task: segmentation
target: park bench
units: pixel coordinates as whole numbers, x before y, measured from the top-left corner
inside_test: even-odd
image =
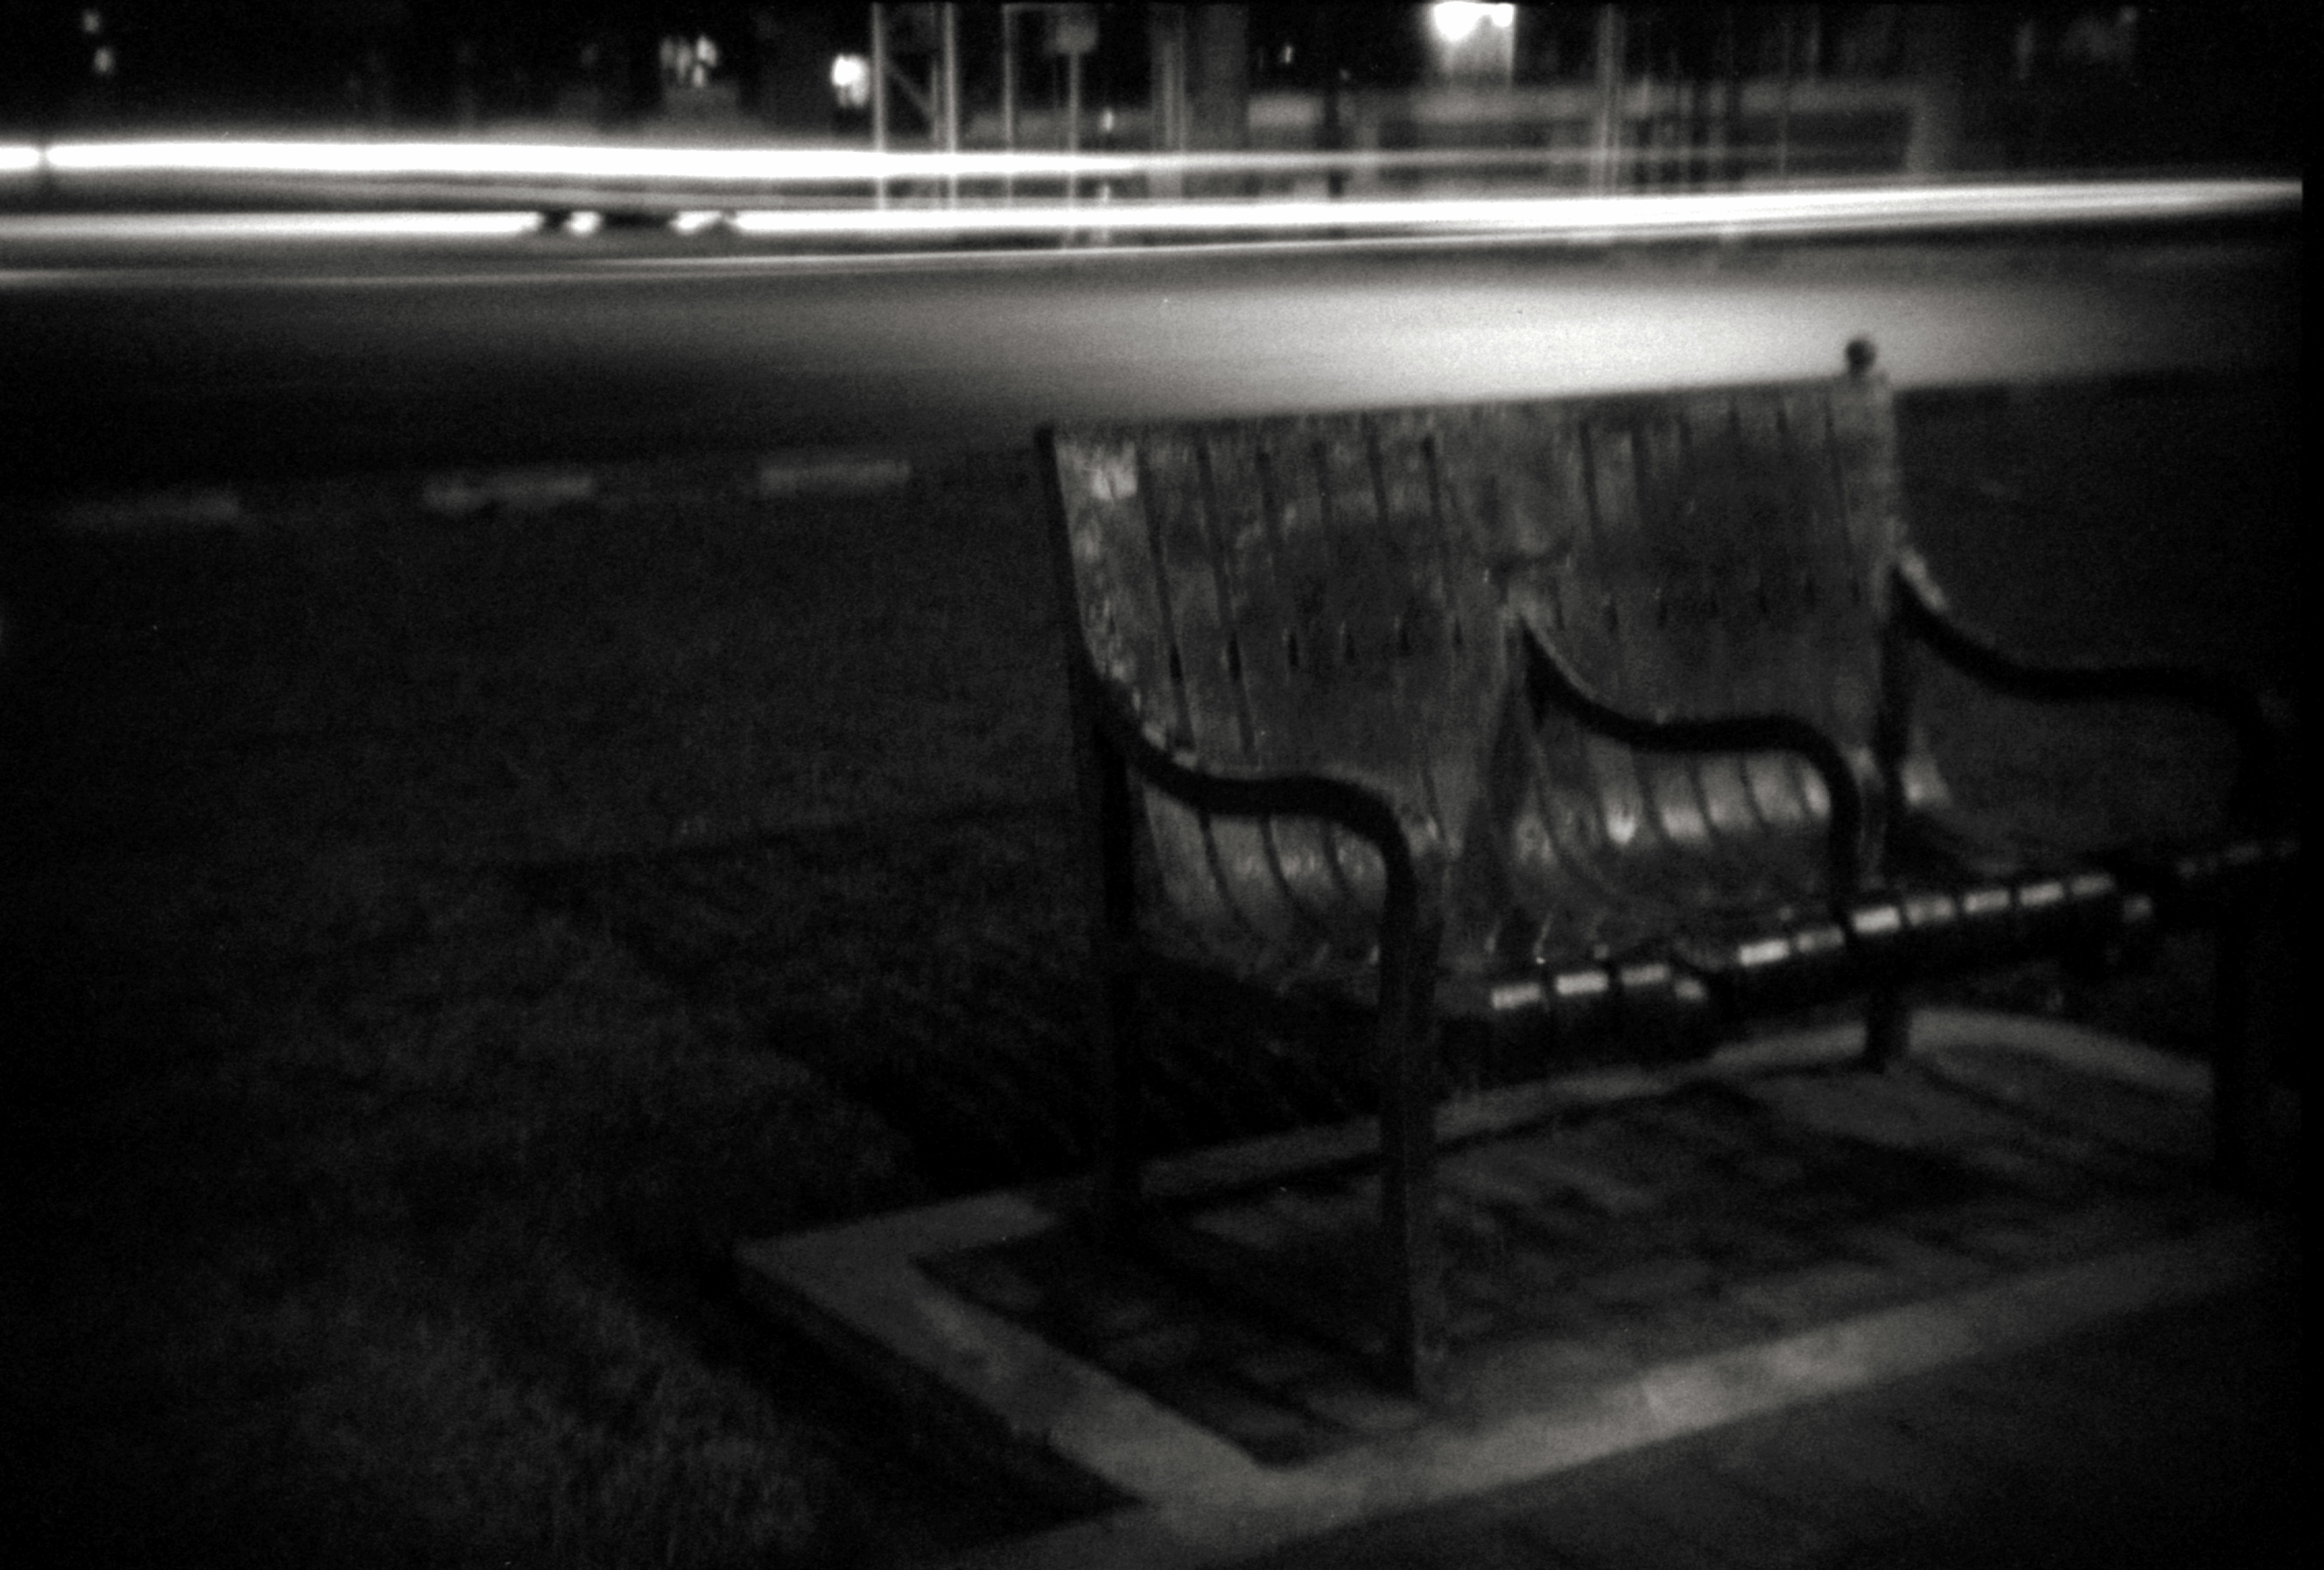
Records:
[[[2045,958],[2095,964],[2172,922],[2213,922],[2224,930],[2215,1113],[2218,1160],[2232,1173],[2246,1160],[2256,1094],[2236,974],[2252,919],[2298,848],[2273,817],[2270,730],[2253,696],[2192,670],[2032,666],[1956,623],[1904,528],[1891,394],[1861,339],[1832,379],[1667,393],[1206,422],[1055,427],[1038,439],[1066,619],[1072,708],[1092,873],[1104,1221],[1119,1234],[1165,1242],[1173,1233],[1142,1193],[1140,1002],[1148,987],[1189,984],[1369,1013],[1380,1113],[1382,1304],[1368,1346],[1393,1380],[1425,1390],[1442,1357],[1443,1309],[1431,1215],[1441,1032],[1480,1030],[1533,1043],[1550,1069],[1590,1047],[1651,1063],[1702,1053],[1756,1017],[1861,998],[1870,1064],[1891,1060],[1906,1039],[1909,989],[1939,976]],[[2172,841],[2052,852],[2005,845],[1959,813],[1914,713],[1914,670],[1929,653],[2006,692],[2040,699],[2148,699],[2196,706],[2234,727],[2242,764],[2224,812]]]

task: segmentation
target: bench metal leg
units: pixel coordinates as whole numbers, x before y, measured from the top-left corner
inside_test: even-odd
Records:
[[[1902,1059],[1909,1050],[1912,1008],[1909,994],[1903,986],[1876,988],[1866,1003],[1865,1066],[1877,1070],[1886,1069]]]
[[[1142,1196],[1144,1076],[1142,1060],[1144,1039],[1137,1015],[1138,996],[1133,802],[1123,762],[1093,727],[1077,725],[1077,764],[1086,803],[1084,852],[1093,885],[1092,939],[1096,979],[1091,1002],[1091,1030],[1100,1141],[1095,1210],[1102,1235],[1110,1241],[1127,1241],[1133,1233]]]
[[[2214,1166],[2221,1181],[2247,1191],[2263,1187],[2267,1150],[2273,1047],[2285,1027],[2283,986],[2292,956],[2282,914],[2274,900],[2264,900],[2228,915],[2218,933],[2212,1070]]]
[[[1097,1211],[1101,1237],[1109,1242],[1125,1242],[1133,1235],[1141,1206],[1144,1144],[1141,1112],[1144,1091],[1141,1039],[1134,1011],[1136,980],[1108,966],[1098,981],[1093,1030],[1099,1083],[1101,1162]]]
[[[1443,1262],[1434,1214],[1435,1104],[1435,1046],[1432,1023],[1434,968],[1398,945],[1384,945],[1377,1061],[1381,1106],[1383,1209],[1389,1307],[1386,1377],[1425,1400],[1436,1393],[1445,1356]],[[1436,949],[1433,939],[1414,947],[1432,956]]]

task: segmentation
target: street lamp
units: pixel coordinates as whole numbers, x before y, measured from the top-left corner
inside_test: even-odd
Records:
[[[1428,8],[1438,74],[1444,78],[1508,82],[1513,75],[1517,5],[1509,4],[1480,4],[1469,0],[1445,0]]]
[[[1481,28],[1489,27],[1506,34],[1514,28],[1517,7],[1512,4],[1482,4],[1469,0],[1442,0],[1430,7],[1432,27],[1436,35],[1444,44],[1457,46],[1470,41]]]

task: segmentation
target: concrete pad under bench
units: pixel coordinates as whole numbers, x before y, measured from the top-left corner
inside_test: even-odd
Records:
[[[1352,1361],[1214,1295],[1097,1249],[1074,1226],[1074,1188],[996,1192],[742,1246],[742,1279],[753,1300],[973,1434],[1019,1446],[1130,1501],[1069,1525],[968,1556],[966,1563],[1123,1566],[1214,1565],[1363,1521],[1464,1498],[1752,1415],[2040,1343],[2116,1317],[2222,1291],[2282,1270],[2291,1247],[2277,1227],[2208,1184],[2205,1069],[2133,1043],[2042,1020],[1924,1010],[1904,1074],[1841,1072],[1861,1046],[1861,1029],[1847,1025],[1750,1039],[1675,1071],[1610,1070],[1474,1096],[1442,1109],[1443,1224],[1484,1240],[1451,1248],[1456,1335],[1445,1402],[1429,1409],[1368,1384]],[[1153,1187],[1195,1224],[1244,1232],[1291,1256],[1370,1207],[1358,1167],[1377,1135],[1369,1121],[1278,1136],[1156,1164]],[[1496,1241],[1496,1217],[1543,1215],[1564,1233]]]

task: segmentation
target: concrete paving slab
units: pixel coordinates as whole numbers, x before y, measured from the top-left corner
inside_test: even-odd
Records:
[[[1220,1565],[1356,1524],[1504,1489],[1654,1443],[1926,1371],[2038,1344],[2100,1322],[2227,1290],[2280,1265],[2274,1229],[2205,1186],[2201,1118],[2186,1119],[2187,1150],[2153,1150],[2157,1119],[2142,1118],[2132,1167],[2074,1161],[2109,1094],[2201,1105],[2203,1074],[2135,1044],[2015,1018],[1931,1011],[1916,1018],[1909,1072],[1879,1077],[1837,1072],[1861,1041],[1852,1026],[1761,1039],[1667,1074],[1617,1073],[1522,1087],[1445,1109],[1439,1128],[1474,1178],[1455,1186],[1453,1219],[1485,1235],[1508,1207],[1564,1205],[1570,1226],[1462,1255],[1476,1337],[1455,1347],[1446,1399],[1426,1408],[1368,1388],[1332,1351],[1101,1251],[1079,1236],[1072,1189],[989,1194],[742,1247],[742,1279],[761,1307],[827,1340],[922,1396],[974,1412],[986,1428],[1097,1479],[1130,1501],[1115,1510],[965,1556],[962,1564],[1123,1566]],[[1276,1187],[1323,1185],[1376,1137],[1364,1122],[1208,1151],[1157,1168],[1156,1187],[1198,1222],[1204,1205],[1247,1207]],[[1819,1164],[1843,1158],[1907,1190],[1923,1161],[2006,1148],[2014,1160],[1965,1162],[1953,1214],[1937,1199],[1888,1214],[1835,1205],[1816,1189]],[[1635,1289],[1618,1316],[1564,1253],[1617,1251],[1642,1233],[1650,1252],[1622,1267]],[[1960,1055],[2041,1060],[2008,1080],[2012,1096],[1955,1094]],[[1618,1172],[1607,1182],[1637,1203],[1593,1209],[1590,1199],[1631,1133],[1657,1146],[1654,1185]],[[2072,1119],[2050,1118],[2027,1088],[2059,1074],[2105,1081],[2107,1094],[2077,1094]],[[1757,1208],[1778,1238],[1763,1247],[1730,1219]],[[1272,1208],[1290,1217],[1337,1214],[1332,1205],[1301,1201]],[[1545,1151],[1586,1116],[1599,1137]],[[1804,1129],[1761,1113],[1808,1108]],[[1618,1121],[1628,1104],[1652,1107],[1633,1128]]]

